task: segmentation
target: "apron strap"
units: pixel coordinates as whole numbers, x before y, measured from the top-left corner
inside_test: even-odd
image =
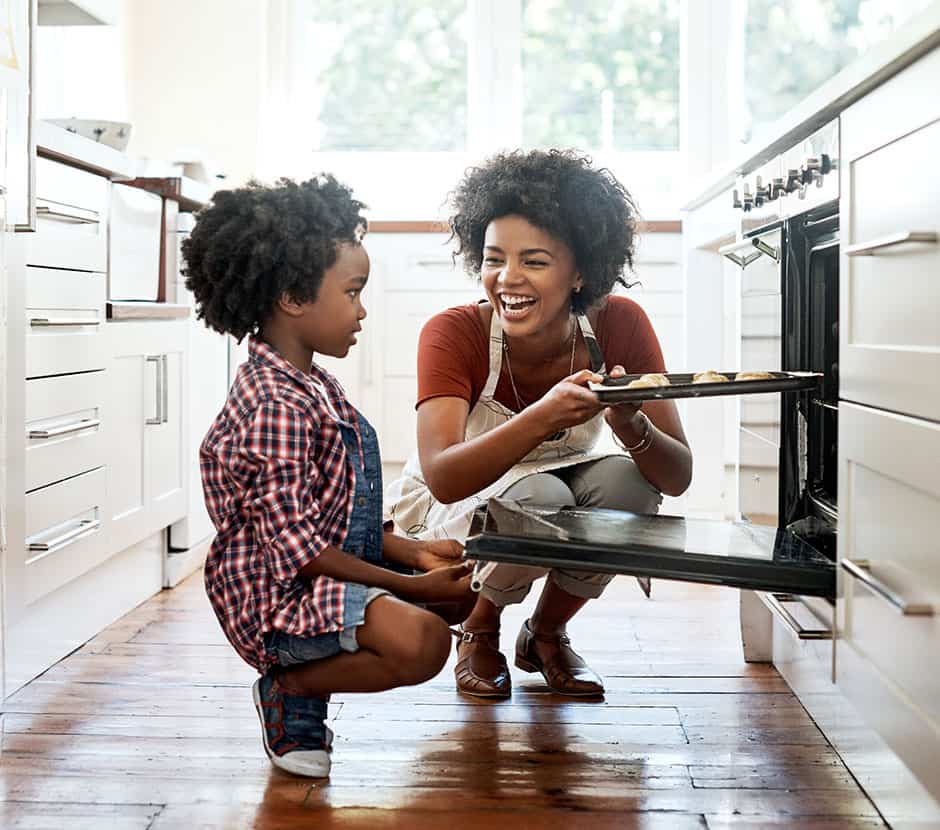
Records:
[[[588,350],[590,358],[592,371],[601,374],[606,373],[606,366],[603,354],[600,348],[595,335],[588,319],[586,315],[578,315],[578,322]]]
[[[481,393],[481,398],[493,398],[501,371],[503,347],[503,333],[498,314],[494,310],[491,315],[489,342],[489,372],[487,380]],[[599,373],[607,373],[604,357],[590,323],[586,315],[577,315],[577,321],[589,353],[592,371]]]
[[[489,372],[487,380],[479,398],[492,398],[495,393],[501,371],[503,344],[502,328],[498,315],[494,309],[491,315],[491,319],[489,339]]]

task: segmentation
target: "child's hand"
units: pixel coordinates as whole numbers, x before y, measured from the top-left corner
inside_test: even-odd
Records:
[[[420,575],[409,577],[406,599],[422,602],[461,602],[471,594],[471,577],[474,565],[469,561],[458,564],[441,567]]]
[[[415,564],[417,569],[427,572],[460,563],[463,552],[463,546],[455,540],[444,539],[420,542],[420,547],[416,553]]]

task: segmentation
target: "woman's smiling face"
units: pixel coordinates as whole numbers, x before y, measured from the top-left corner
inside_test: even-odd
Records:
[[[573,253],[567,244],[518,215],[508,215],[490,221],[485,234],[481,278],[488,298],[509,336],[520,337],[538,333],[569,318],[572,292],[581,287],[582,281],[577,271]]]

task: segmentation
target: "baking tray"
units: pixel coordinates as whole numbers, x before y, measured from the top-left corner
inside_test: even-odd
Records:
[[[773,379],[733,381],[736,372],[717,372],[728,378],[728,382],[699,383],[692,384],[694,373],[664,373],[670,381],[670,386],[639,388],[626,388],[631,381],[640,378],[642,374],[632,374],[617,378],[607,378],[601,383],[589,383],[589,387],[603,403],[614,404],[652,400],[704,397],[797,391],[816,387],[823,375],[815,372],[772,372]]]

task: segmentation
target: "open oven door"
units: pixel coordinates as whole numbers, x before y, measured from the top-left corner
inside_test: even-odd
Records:
[[[747,523],[640,514],[597,508],[560,508],[535,505],[494,497],[476,511],[466,543],[466,557],[474,560],[593,571],[721,585],[744,589],[833,598],[836,580],[835,563],[814,546],[816,534],[834,532],[811,518],[782,529]]]

